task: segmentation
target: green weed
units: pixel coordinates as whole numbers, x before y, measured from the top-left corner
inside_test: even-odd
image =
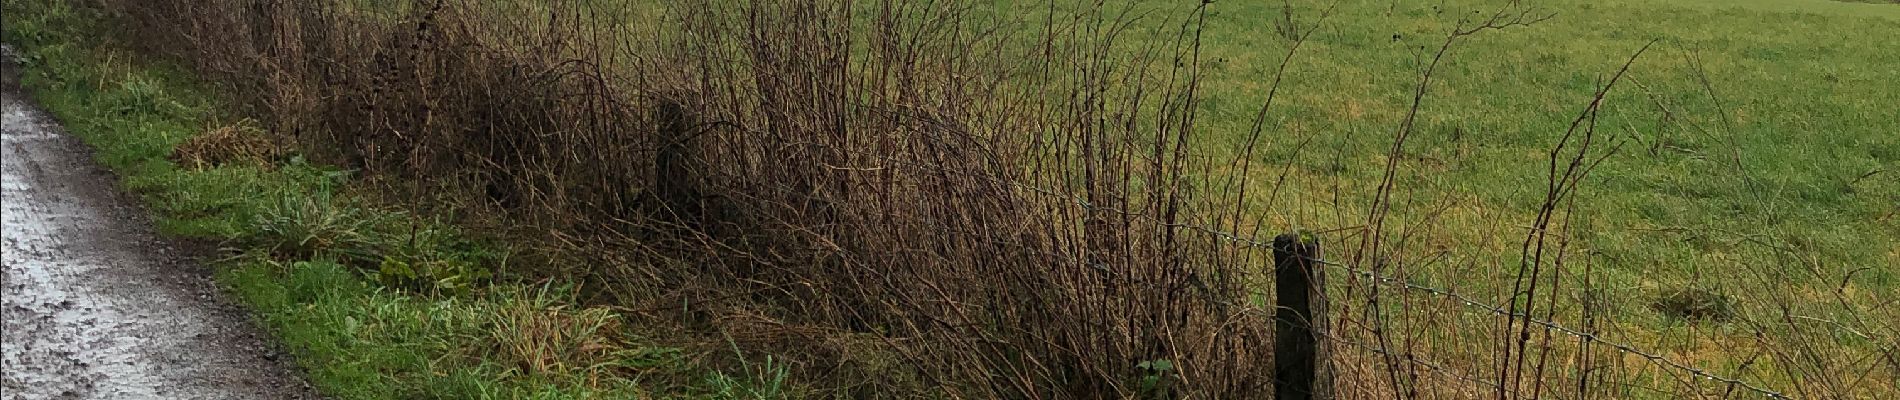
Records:
[[[789,370],[783,364],[775,363],[773,357],[767,356],[764,361],[756,366],[745,360],[743,354],[737,354],[744,364],[740,369],[744,375],[735,376],[722,372],[716,372],[708,376],[706,385],[710,391],[710,397],[718,399],[751,400],[775,400],[795,398],[788,387]],[[734,352],[739,353],[735,347]]]

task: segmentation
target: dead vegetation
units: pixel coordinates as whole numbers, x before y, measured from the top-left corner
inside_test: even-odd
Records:
[[[543,294],[528,294],[515,297],[512,302],[501,304],[494,310],[480,310],[476,313],[485,319],[480,323],[494,347],[486,353],[491,360],[512,365],[530,374],[558,375],[584,374],[591,381],[602,380],[595,375],[612,373],[617,352],[625,351],[626,332],[622,320],[609,309],[597,307],[575,308],[559,304]]]
[[[287,153],[278,140],[257,126],[253,121],[246,120],[241,122],[209,129],[205,133],[193,136],[177,146],[170,159],[179,165],[196,168],[236,165],[264,168],[271,168]]]
[[[1265,323],[1245,308],[1256,257],[1177,227],[1216,221],[1188,187],[1198,172],[1184,150],[1192,138],[1195,77],[1192,20],[1181,14],[1137,18],[1099,9],[1048,11],[1061,31],[1019,30],[963,5],[892,1],[859,7],[788,2],[691,2],[663,9],[669,30],[617,32],[631,16],[572,3],[512,4],[441,1],[371,11],[339,2],[232,2],[106,2],[150,39],[145,45],[196,61],[271,116],[270,131],[289,133],[312,156],[357,168],[401,193],[458,193],[459,204],[422,204],[497,210],[525,231],[554,232],[539,243],[574,264],[509,272],[583,279],[624,305],[744,344],[795,356],[802,371],[850,382],[853,395],[904,396],[930,391],[960,397],[1130,397],[1161,383],[1177,392],[1232,399],[1266,391]],[[1176,41],[1111,50],[1131,28],[1181,30]],[[554,354],[526,337],[506,354]],[[551,368],[543,356],[521,356],[535,370]],[[1170,364],[1163,377],[1137,367]]]

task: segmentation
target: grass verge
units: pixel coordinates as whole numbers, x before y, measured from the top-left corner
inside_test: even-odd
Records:
[[[96,149],[94,158],[120,175],[125,186],[141,196],[166,235],[224,241],[231,256],[218,263],[218,277],[292,352],[311,380],[325,395],[343,399],[600,398],[784,398],[794,394],[782,364],[745,363],[739,374],[705,368],[698,355],[641,338],[611,309],[579,306],[561,284],[513,282],[488,273],[507,260],[505,248],[476,239],[452,226],[369,201],[348,171],[304,162],[301,157],[240,137],[248,123],[230,118],[217,96],[178,68],[147,61],[114,42],[93,16],[56,1],[6,0],[4,41],[14,47],[23,70],[22,85],[75,135]],[[185,167],[176,161],[181,147],[191,150]]]

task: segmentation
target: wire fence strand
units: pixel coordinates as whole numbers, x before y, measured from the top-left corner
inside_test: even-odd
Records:
[[[1695,377],[1745,389],[1771,399],[1794,399],[1787,394],[1738,379],[1726,377],[1625,343],[1607,340],[1596,334],[1567,327],[1555,322],[1536,319],[1529,315],[1480,301],[1450,289],[1435,287],[1381,274],[1376,271],[1318,258],[1306,258],[1312,262],[1341,270],[1377,283],[1454,300],[1467,307],[1478,309],[1499,317],[1511,318],[1540,327],[1544,330],[1577,338],[1594,345],[1603,345],[1620,352],[1637,356],[1653,364],[1685,372]],[[1039,195],[1059,198],[1087,211],[1106,211],[1149,220],[1161,226],[1195,231],[1246,247],[1271,251],[1272,243],[1203,225],[1162,221],[1148,214],[1107,207],[1099,207],[1083,199],[1060,190],[1045,188],[997,177],[973,174],[966,177],[1014,187]],[[1448,367],[1408,354],[1399,354],[1405,361],[1448,376],[1494,388],[1501,387],[1497,382],[1459,373]],[[1010,247],[1040,252],[1046,256],[1070,260],[1074,255],[1051,253],[1023,244],[988,236],[987,241]],[[845,151],[852,154],[916,168],[931,168],[931,166],[880,154],[866,154]],[[1390,350],[1332,337],[1335,341],[1383,355],[1390,354]],[[1267,310],[1208,298],[1218,304],[1263,313]],[[798,145],[825,146],[819,143],[793,142]],[[976,232],[961,232],[973,236],[987,236]]]

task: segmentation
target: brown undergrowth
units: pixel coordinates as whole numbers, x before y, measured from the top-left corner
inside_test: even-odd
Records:
[[[169,159],[181,165],[195,167],[210,167],[226,165],[240,165],[267,168],[271,167],[286,153],[283,145],[277,142],[274,137],[258,128],[254,122],[247,120],[238,123],[212,128],[179,144]]]
[[[700,1],[622,9],[565,1],[531,5],[439,0],[376,9],[341,1],[281,2],[221,1],[102,1],[150,49],[193,62],[267,117],[266,125],[313,158],[353,167],[424,208],[481,215],[537,248],[545,263],[517,263],[513,275],[581,280],[632,316],[681,323],[688,335],[791,357],[799,372],[835,395],[1072,398],[1155,396],[1248,397],[1267,390],[1267,325],[1246,298],[1259,255],[1181,229],[1182,224],[1217,222],[1215,201],[1190,194],[1198,169],[1185,150],[1194,136],[1196,9],[1154,13],[1098,8],[1043,10],[1048,29],[1033,28],[966,5],[891,1],[855,5]],[[540,349],[528,338],[501,346],[519,353],[548,354],[588,349]],[[550,363],[537,354],[520,358],[536,370]],[[1137,32],[1171,39],[1130,42]]]

